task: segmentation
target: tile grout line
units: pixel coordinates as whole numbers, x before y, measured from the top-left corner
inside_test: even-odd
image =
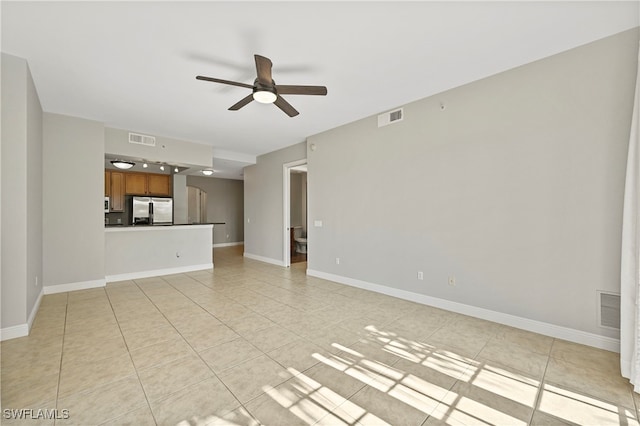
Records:
[[[160,313],[181,337],[185,342],[193,351],[196,355],[204,364],[211,372],[214,376],[227,390],[236,400],[240,406],[228,411],[231,412],[241,407],[246,410],[243,403],[237,397],[220,378],[210,365],[209,366],[199,353],[166,316],[140,286],[134,281],[135,284]],[[176,391],[171,393],[161,400],[166,400],[166,399],[182,390],[208,380],[208,377],[198,382],[187,385]],[[163,278],[161,279],[167,283],[167,284],[177,291],[183,294],[180,290],[173,286],[170,282]],[[150,406],[150,410],[155,420],[155,416],[152,411]],[[134,367],[137,373],[138,371],[134,363]],[[193,302],[191,303],[197,304],[196,302],[189,298]],[[144,388],[141,381],[141,385],[144,392]],[[212,314],[205,310],[210,316]],[[185,297],[189,297],[185,295]],[[200,305],[198,305],[203,309]],[[146,397],[146,391],[145,394]]]
[[[532,411],[531,416],[527,424],[530,425],[533,421],[535,414],[538,409],[540,402],[542,398],[542,394],[544,390],[544,385],[548,367],[551,360],[551,353],[553,352],[553,348],[555,344],[557,339],[553,338],[552,343],[549,347],[547,357],[547,361],[540,380],[535,399],[534,404]]]
[[[158,422],[152,409],[149,400],[148,396],[140,379],[139,373],[132,358],[130,349],[122,331],[118,317],[115,312],[111,298],[105,286],[105,292],[116,321],[119,330],[122,338],[124,342],[130,360],[141,388],[143,392],[147,406],[156,425],[158,425]],[[105,423],[108,421],[116,419],[122,416],[118,416],[111,419],[106,420],[101,423]],[[132,412],[138,409],[138,408],[135,409],[121,415],[123,415]],[[137,286],[136,282],[132,280],[135,286]]]
[[[240,405],[238,408],[242,408],[248,413],[257,421],[257,419],[250,412],[245,405],[261,397],[267,392],[261,393],[243,403],[231,390],[218,375],[208,363],[200,356],[199,352],[194,349],[187,341],[187,343],[204,363],[211,371],[214,375],[233,396],[237,400]],[[243,337],[243,336],[236,332],[238,336],[259,351],[262,355],[257,356],[255,357],[238,363],[225,369],[225,371],[236,367],[245,363],[253,360],[261,356],[265,356],[269,359],[281,366],[282,368],[287,369],[287,367],[283,365],[274,359],[261,349],[256,346],[250,341]],[[225,321],[217,317],[202,306],[188,295],[173,285],[171,282],[167,281],[167,283],[190,300],[195,304],[203,309],[203,310],[226,326],[233,330],[233,328],[227,325]],[[231,298],[235,304],[237,303],[248,309],[253,313],[264,316],[254,311],[249,307]],[[294,376],[276,385],[274,388],[282,384],[295,377]],[[204,286],[208,288],[212,291],[214,290],[205,285],[201,283]],[[215,347],[220,345],[217,345],[211,348]],[[221,343],[221,345],[226,343]],[[276,323],[275,324],[280,325]]]
[[[253,416],[247,408],[245,404],[248,404],[257,399],[263,396],[266,392],[261,393],[243,403],[236,396],[219,377],[207,363],[201,358],[199,353],[193,348],[194,351],[211,370],[216,377],[238,401],[241,405],[240,406],[250,414]],[[223,324],[232,329],[227,323],[213,314],[207,310],[194,300],[187,294],[183,291],[175,286],[168,280],[167,283],[190,300],[195,304],[205,310],[209,314],[218,320]],[[266,352],[256,346],[251,342],[242,336],[243,335],[238,334],[241,338],[259,351],[265,356],[272,361],[276,363],[286,370],[288,371],[288,368],[272,357]],[[225,296],[232,300],[240,305],[246,308],[253,313],[263,317],[265,316],[255,311],[250,307],[236,300],[231,297]],[[310,341],[306,337],[302,336],[278,323],[274,322],[274,324],[294,334],[299,338],[306,341]],[[224,370],[236,367],[252,360],[259,357],[256,357],[249,360],[246,360]],[[281,382],[274,386],[274,388],[281,385],[286,382],[293,379],[298,375],[296,375]],[[301,375],[302,374],[317,365],[317,363],[298,373]],[[203,286],[208,288],[212,291],[215,291],[207,286],[201,283],[197,280],[191,277],[194,280],[199,282]],[[271,350],[277,349],[286,345],[283,345],[279,347]],[[280,279],[280,277],[274,277],[274,279]],[[277,302],[277,300],[269,298],[269,299],[274,300]],[[256,293],[261,296],[263,296],[259,293]],[[277,288],[280,287],[272,285]],[[303,313],[305,311],[300,311]]]
[[[60,358],[60,366],[58,376],[58,381],[56,389],[55,406],[56,411],[58,408],[60,385],[62,374],[62,367],[64,356],[64,344],[66,336],[66,328],[68,311],[69,301],[69,294],[67,291],[66,295],[65,312],[65,318],[63,330],[61,349]],[[57,419],[54,419],[54,426],[57,421]]]

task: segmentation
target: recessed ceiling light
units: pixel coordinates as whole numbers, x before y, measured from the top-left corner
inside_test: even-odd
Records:
[[[204,170],[200,171],[206,176],[209,176],[213,174],[214,173],[213,170]]]
[[[148,166],[147,162],[146,164],[145,162],[143,165],[143,168],[147,168]]]
[[[160,168],[161,171],[164,171],[164,165],[161,165]]]

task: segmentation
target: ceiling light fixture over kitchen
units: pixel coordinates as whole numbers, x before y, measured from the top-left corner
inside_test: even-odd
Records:
[[[160,168],[161,171],[164,171],[164,165],[161,165]]]
[[[203,170],[200,172],[206,176],[210,176],[215,172],[212,170]]]
[[[145,162],[143,165],[143,168],[147,168],[148,166],[147,162],[146,164]]]
[[[112,160],[111,163],[113,165],[117,168],[122,169],[129,169],[135,165],[135,163],[130,161],[118,160]]]
[[[175,167],[174,171],[175,173],[179,173],[179,171],[178,167]]]

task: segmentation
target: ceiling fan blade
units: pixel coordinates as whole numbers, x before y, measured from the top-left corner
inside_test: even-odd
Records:
[[[253,101],[253,93],[242,99],[241,100],[229,108],[229,110],[238,110],[248,104],[252,101]]]
[[[254,55],[256,66],[258,82],[264,85],[272,85],[273,83],[271,70],[272,68],[272,64],[271,60],[265,57],[258,55]]]
[[[294,117],[300,113],[279,95],[274,102],[274,104],[278,107],[290,117]]]
[[[201,80],[219,83],[236,86],[252,89],[253,89],[253,85],[237,82],[226,80],[208,77],[202,76],[196,76],[196,79]]]
[[[276,90],[278,94],[282,94],[305,95],[327,95],[327,88],[323,86],[314,86],[292,85],[276,85]]]

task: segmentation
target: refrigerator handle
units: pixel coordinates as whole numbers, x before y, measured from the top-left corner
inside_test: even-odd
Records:
[[[149,203],[149,214],[152,215],[153,215],[153,203]]]

